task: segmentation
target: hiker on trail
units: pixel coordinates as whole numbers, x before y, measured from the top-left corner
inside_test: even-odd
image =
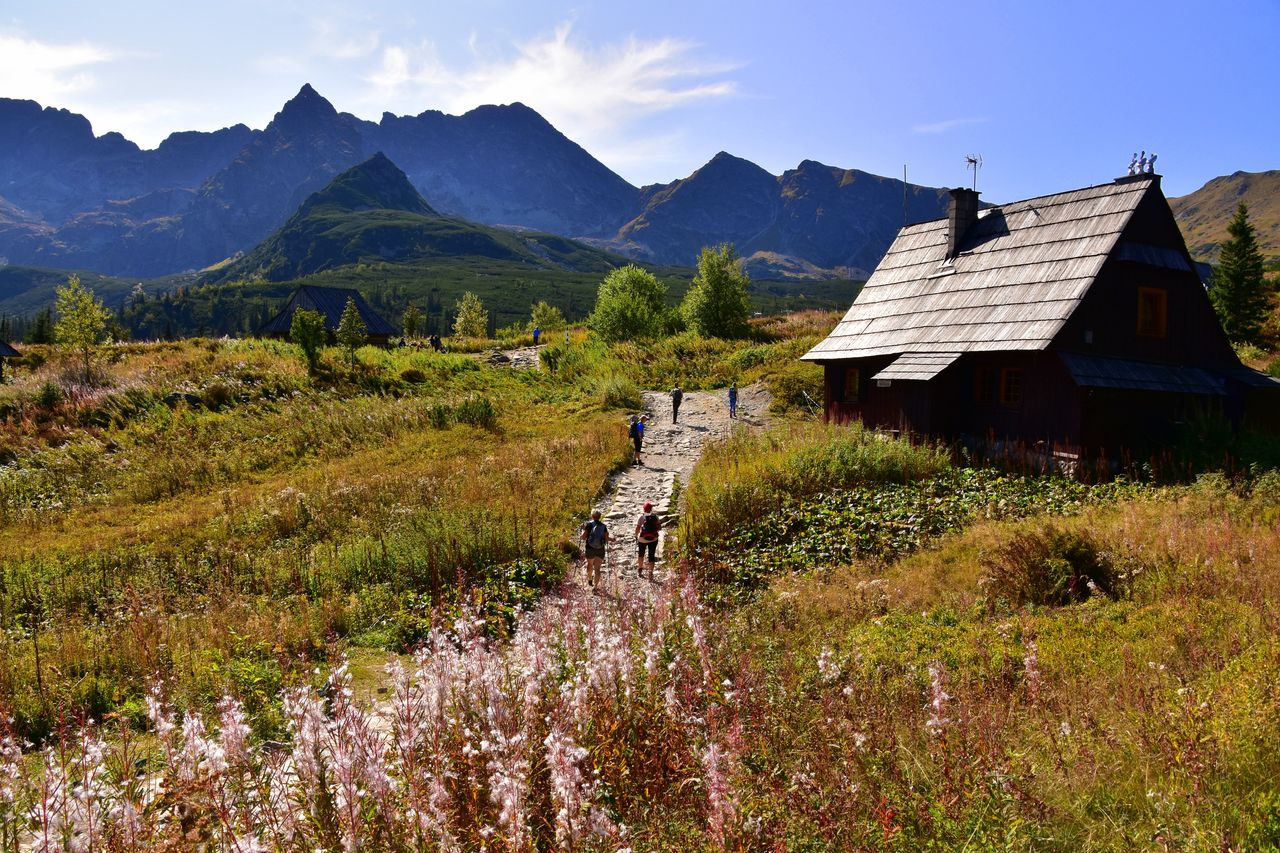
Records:
[[[629,436],[633,442],[634,450],[633,467],[642,465],[641,453],[643,441],[644,425],[643,421],[638,417],[633,415],[630,420],[629,431]]]
[[[429,340],[431,348],[436,352],[440,352],[442,349],[442,344],[440,336],[437,334],[432,334]]]
[[[646,502],[643,506],[643,511],[636,523],[635,533],[638,545],[637,566],[637,574],[643,578],[644,561],[646,549],[648,553],[648,574],[649,580],[653,580],[656,557],[656,549],[660,535],[661,521],[658,515],[652,511],[652,503]]]
[[[532,331],[533,344],[535,347],[538,346],[541,333],[540,327],[535,326]]]
[[[683,399],[683,392],[678,382],[670,393],[672,404],[672,424],[678,423],[678,412]]]
[[[730,418],[736,418],[736,414],[738,398],[738,393],[735,382],[731,384],[728,390],[728,400],[729,414]]]
[[[600,510],[594,510],[591,515],[591,520],[582,525],[579,538],[585,542],[585,551],[587,567],[587,581],[589,586],[594,588],[599,584],[601,576],[601,567],[606,555],[607,545],[611,538],[607,527],[601,520],[601,514]]]

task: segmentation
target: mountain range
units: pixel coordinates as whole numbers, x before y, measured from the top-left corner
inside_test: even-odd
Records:
[[[412,117],[384,114],[377,123],[339,112],[308,84],[260,131],[240,125],[210,133],[173,133],[154,150],[144,150],[115,132],[96,137],[84,116],[26,101],[0,99],[0,256],[12,263],[146,277],[210,267],[251,249],[287,221],[309,197],[346,170],[380,152],[401,170],[432,209],[446,216],[515,231],[526,229],[584,240],[599,248],[658,263],[691,265],[702,245],[734,241],[756,275],[804,278],[862,277],[872,269],[902,223],[903,209],[912,220],[942,216],[946,191],[902,182],[807,161],[780,177],[723,152],[688,178],[667,184],[635,188],[525,105],[483,106],[456,117],[432,110]]]

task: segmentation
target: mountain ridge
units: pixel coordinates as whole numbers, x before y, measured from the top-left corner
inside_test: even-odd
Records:
[[[1260,172],[1239,171],[1212,179],[1195,191],[1184,196],[1168,199],[1192,254],[1200,259],[1216,260],[1219,244],[1227,238],[1227,227],[1240,201],[1244,201],[1249,209],[1250,219],[1256,230],[1260,249],[1269,260],[1280,260],[1280,169]]]
[[[728,240],[737,243],[755,273],[814,278],[868,273],[900,225],[902,182],[805,161],[779,177],[723,151],[691,176],[664,184],[635,188],[525,104],[483,105],[455,117],[433,109],[408,117],[385,112],[377,123],[341,111],[306,83],[260,131],[240,124],[207,134],[193,131],[171,134],[159,147],[146,152],[116,133],[96,137],[84,116],[30,102],[0,100],[0,116],[17,116],[0,131],[0,182],[8,206],[0,205],[0,255],[13,263],[98,270],[104,273],[146,277],[204,268],[250,250],[288,220],[304,200],[340,173],[380,151],[398,166],[438,213],[488,225],[553,233],[642,260],[692,265],[701,246]],[[910,186],[908,194],[924,218],[943,215],[940,190]],[[861,183],[840,177],[862,174]]]
[[[324,187],[307,197],[284,225],[244,255],[203,275],[204,282],[260,279],[280,282],[357,264],[386,263],[403,264],[443,257],[487,259],[538,268],[556,268],[577,272],[606,272],[624,260],[555,235],[510,232],[439,214],[412,185],[405,173],[380,152],[339,174]]]

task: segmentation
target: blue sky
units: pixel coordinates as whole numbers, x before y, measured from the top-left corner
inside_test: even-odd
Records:
[[[1280,168],[1280,0],[1123,4],[1092,2],[827,2],[749,3],[712,0],[559,3],[524,0],[310,2],[116,3],[15,0],[0,10],[0,96],[26,98],[87,114],[99,134],[115,129],[148,148],[174,130],[209,130],[242,121],[259,129],[307,81],[340,109],[375,121],[382,113],[461,112],[482,103],[524,101],[634,184],[683,178],[723,149],[778,173],[806,159],[893,176],[939,187],[968,184],[965,154],[984,156],[977,184],[987,200],[1006,201],[1109,180],[1123,172],[1134,150],[1156,151],[1168,195],[1188,193],[1219,174]]]

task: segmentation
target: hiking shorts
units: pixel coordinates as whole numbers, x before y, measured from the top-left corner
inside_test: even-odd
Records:
[[[656,549],[658,542],[657,540],[649,542],[638,540],[638,558],[643,560],[646,549],[648,550],[648,558],[650,562],[656,562]]]
[[[633,442],[635,451],[637,454],[641,452],[642,442],[642,438],[638,436],[633,437]]]
[[[586,559],[603,559],[606,555],[606,551],[605,547],[595,548],[587,546],[585,550]]]

